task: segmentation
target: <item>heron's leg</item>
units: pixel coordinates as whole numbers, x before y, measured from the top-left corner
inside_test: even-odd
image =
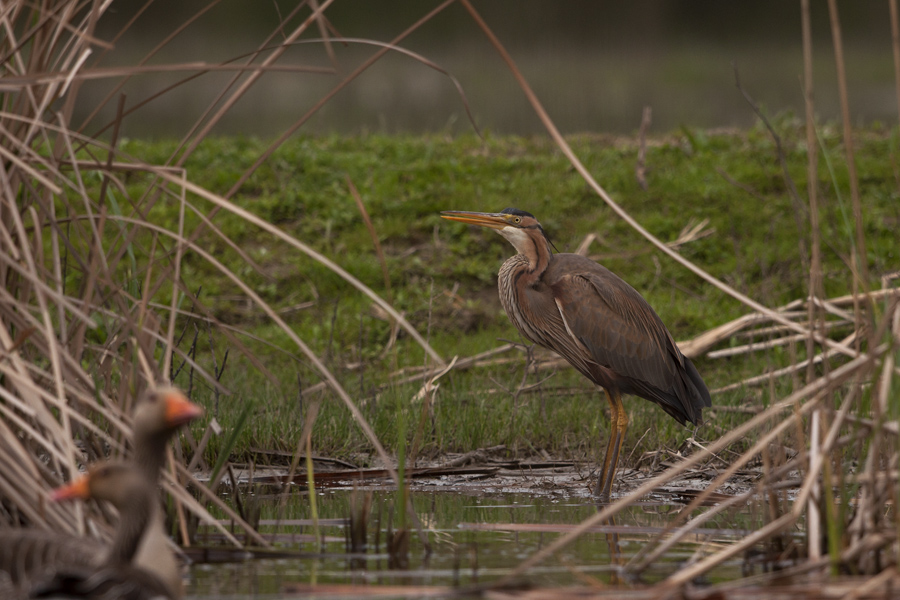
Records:
[[[608,483],[607,492],[611,491],[611,486],[614,479],[617,468],[621,445],[624,439],[629,422],[629,418],[619,393],[615,391],[613,398],[616,404],[618,412],[618,417],[616,423],[617,432],[616,437],[616,442],[613,456],[611,462],[611,470]]]
[[[604,500],[608,499],[615,476],[619,453],[621,444],[628,426],[629,419],[619,393],[606,391],[607,398],[610,404],[611,423],[610,428],[610,437],[601,477],[598,482],[597,495]]]
[[[604,393],[610,405],[610,422],[608,443],[599,479],[597,484],[596,493],[602,500],[608,499],[609,493],[609,487],[606,482],[609,478],[610,460],[614,452],[614,448],[617,429],[617,422],[620,415],[612,395],[604,387]]]

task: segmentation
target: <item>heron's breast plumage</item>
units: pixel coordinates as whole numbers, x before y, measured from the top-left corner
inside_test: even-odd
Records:
[[[581,372],[588,376],[596,366],[592,364],[590,353],[577,338],[568,331],[563,314],[554,297],[553,293],[542,280],[541,275],[535,272],[526,256],[518,254],[504,262],[499,273],[498,284],[501,303],[511,322],[527,340],[554,351],[566,359]]]
[[[516,288],[520,283],[519,278],[526,275],[530,264],[524,255],[516,254],[503,263],[500,270],[498,280],[499,295],[501,303],[510,320],[522,334],[531,342],[543,344],[541,333],[533,327],[526,316],[522,314],[523,308],[518,298],[519,294]]]

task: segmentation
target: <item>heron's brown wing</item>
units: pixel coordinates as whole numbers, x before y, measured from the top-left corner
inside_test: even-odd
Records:
[[[640,294],[620,278],[597,263],[576,255],[558,255],[562,260],[547,281],[554,295],[554,301],[571,337],[577,338],[584,350],[598,366],[592,378],[602,385],[614,385],[623,393],[631,393],[658,403],[666,412],[683,424],[687,421],[702,423],[702,408],[712,404],[705,384],[691,362],[682,355],[662,321]]]
[[[571,334],[578,338],[594,362],[613,371],[615,375],[626,380],[619,382],[624,391],[646,396],[640,388],[647,386],[666,392],[678,384],[678,372],[684,368],[684,359],[661,320],[641,295],[620,278],[597,263],[585,259],[574,261],[551,285],[554,297]]]

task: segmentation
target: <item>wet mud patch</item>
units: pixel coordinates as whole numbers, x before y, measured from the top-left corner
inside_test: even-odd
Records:
[[[544,491],[562,491],[574,496],[591,497],[597,481],[598,466],[595,462],[564,460],[515,460],[490,458],[490,448],[455,456],[451,455],[435,461],[421,462],[406,469],[405,474],[411,489],[441,488],[447,491],[517,492],[540,493]],[[330,459],[316,459],[315,488],[363,487],[374,490],[394,489],[387,470],[378,468],[358,469],[347,463]],[[705,491],[720,474],[720,469],[707,466],[688,470],[653,491],[655,495],[677,503],[688,501]],[[244,468],[234,465],[237,485],[265,485],[280,486],[287,482],[305,489],[308,482],[306,472],[297,472],[291,477],[288,467]],[[616,474],[612,498],[626,496],[670,467],[669,463],[662,463],[651,469],[620,468]],[[737,472],[710,494],[713,502],[748,492],[762,475],[762,467],[745,469]]]

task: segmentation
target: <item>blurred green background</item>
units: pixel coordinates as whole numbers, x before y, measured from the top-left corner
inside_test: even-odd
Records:
[[[653,131],[665,132],[684,125],[705,128],[752,126],[754,116],[734,84],[733,63],[739,68],[743,85],[769,112],[802,111],[800,2],[688,0],[620,2],[605,0],[481,0],[473,3],[509,50],[562,132],[633,132],[639,127],[643,106],[653,107]],[[392,52],[327,103],[302,129],[307,133],[418,133],[426,131],[471,132],[461,99],[448,78],[409,57]],[[400,44],[440,65],[460,81],[478,125],[499,134],[527,134],[543,131],[505,66],[462,6],[454,3]],[[896,119],[897,106],[887,2],[844,1],[838,2],[843,30],[852,116],[855,126]],[[267,73],[213,131],[222,134],[276,135],[286,129],[377,48],[356,43],[333,45],[337,74]],[[298,3],[226,0],[216,3],[149,60],[148,64],[227,61],[254,51]],[[233,74],[207,73],[150,102],[126,123],[124,135],[137,137],[181,135],[198,119]],[[334,31],[345,37],[389,41],[440,3],[420,0],[335,1],[324,11]],[[161,0],[150,4],[108,55],[105,64],[133,64],[208,3]],[[824,121],[838,117],[837,87],[828,11],[825,1],[812,1],[817,112]],[[184,76],[167,73],[138,75],[124,88],[129,108]],[[290,49],[279,63],[331,67],[332,63],[321,43],[304,43]],[[111,40],[142,6],[140,2],[104,16],[98,34]],[[81,95],[80,114],[86,115],[112,86],[108,81],[87,82]],[[283,28],[289,32],[310,14],[306,7]],[[320,38],[319,28],[313,24],[301,39]],[[112,119],[116,102],[110,102],[106,118]]]

